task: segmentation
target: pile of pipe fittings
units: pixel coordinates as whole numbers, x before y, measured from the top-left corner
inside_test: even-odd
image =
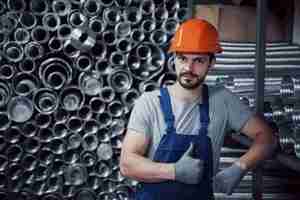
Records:
[[[173,84],[177,77],[168,71],[172,58],[167,52],[169,41],[179,24],[188,17],[187,1],[169,0],[48,0],[1,0],[0,5],[0,179],[0,199],[41,199],[45,200],[78,199],[96,200],[111,199],[130,199],[137,183],[122,176],[119,169],[119,158],[124,132],[133,103],[143,92],[153,90],[164,84]]]
[[[300,158],[300,134],[299,130],[300,124],[300,109],[299,105],[300,99],[300,48],[299,44],[294,44],[290,42],[269,42],[265,44],[265,70],[264,93],[264,117],[274,129],[277,136],[278,136],[281,149],[288,154],[293,155]],[[255,78],[254,74],[255,70],[255,43],[240,43],[222,42],[222,46],[224,50],[223,54],[217,55],[217,63],[215,67],[215,74],[210,77],[208,82],[215,84],[221,83],[235,93],[239,95],[242,101],[254,109],[255,105]]]

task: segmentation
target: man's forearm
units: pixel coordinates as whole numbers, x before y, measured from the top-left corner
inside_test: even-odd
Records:
[[[258,134],[254,140],[250,148],[247,153],[242,156],[239,161],[242,166],[240,167],[244,168],[249,169],[253,168],[261,161],[265,159],[272,154],[276,147],[277,143],[276,137],[272,134]]]
[[[136,180],[139,181],[152,183],[156,182],[160,182],[168,180],[174,180],[175,178],[175,169],[173,164],[155,162],[149,159],[134,153],[129,153],[122,159],[120,164],[121,168],[121,172],[123,175]]]

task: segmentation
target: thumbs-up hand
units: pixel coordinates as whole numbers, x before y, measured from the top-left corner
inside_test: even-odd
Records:
[[[203,160],[194,158],[192,157],[194,145],[192,142],[189,147],[185,153],[182,156],[175,164],[175,180],[178,181],[188,184],[196,184],[200,182],[203,174],[203,164],[204,164]]]

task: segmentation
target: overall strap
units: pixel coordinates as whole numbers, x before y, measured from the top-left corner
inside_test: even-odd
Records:
[[[160,89],[160,95],[161,93],[160,100],[161,108],[163,112],[164,117],[166,125],[167,125],[167,132],[175,130],[174,125],[175,118],[173,113],[172,110],[171,101],[169,93],[167,89],[168,88],[162,87]]]
[[[203,84],[202,94],[203,96],[202,104],[199,104],[200,114],[200,121],[201,127],[199,133],[199,134],[203,134],[207,135],[207,131],[210,120],[209,117],[209,103],[208,86],[205,84]]]

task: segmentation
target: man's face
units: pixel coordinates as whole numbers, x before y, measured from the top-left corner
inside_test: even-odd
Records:
[[[198,87],[203,83],[208,72],[211,64],[210,60],[210,56],[207,54],[185,54],[177,53],[175,59],[175,66],[179,84],[184,88],[187,89],[194,89]]]

